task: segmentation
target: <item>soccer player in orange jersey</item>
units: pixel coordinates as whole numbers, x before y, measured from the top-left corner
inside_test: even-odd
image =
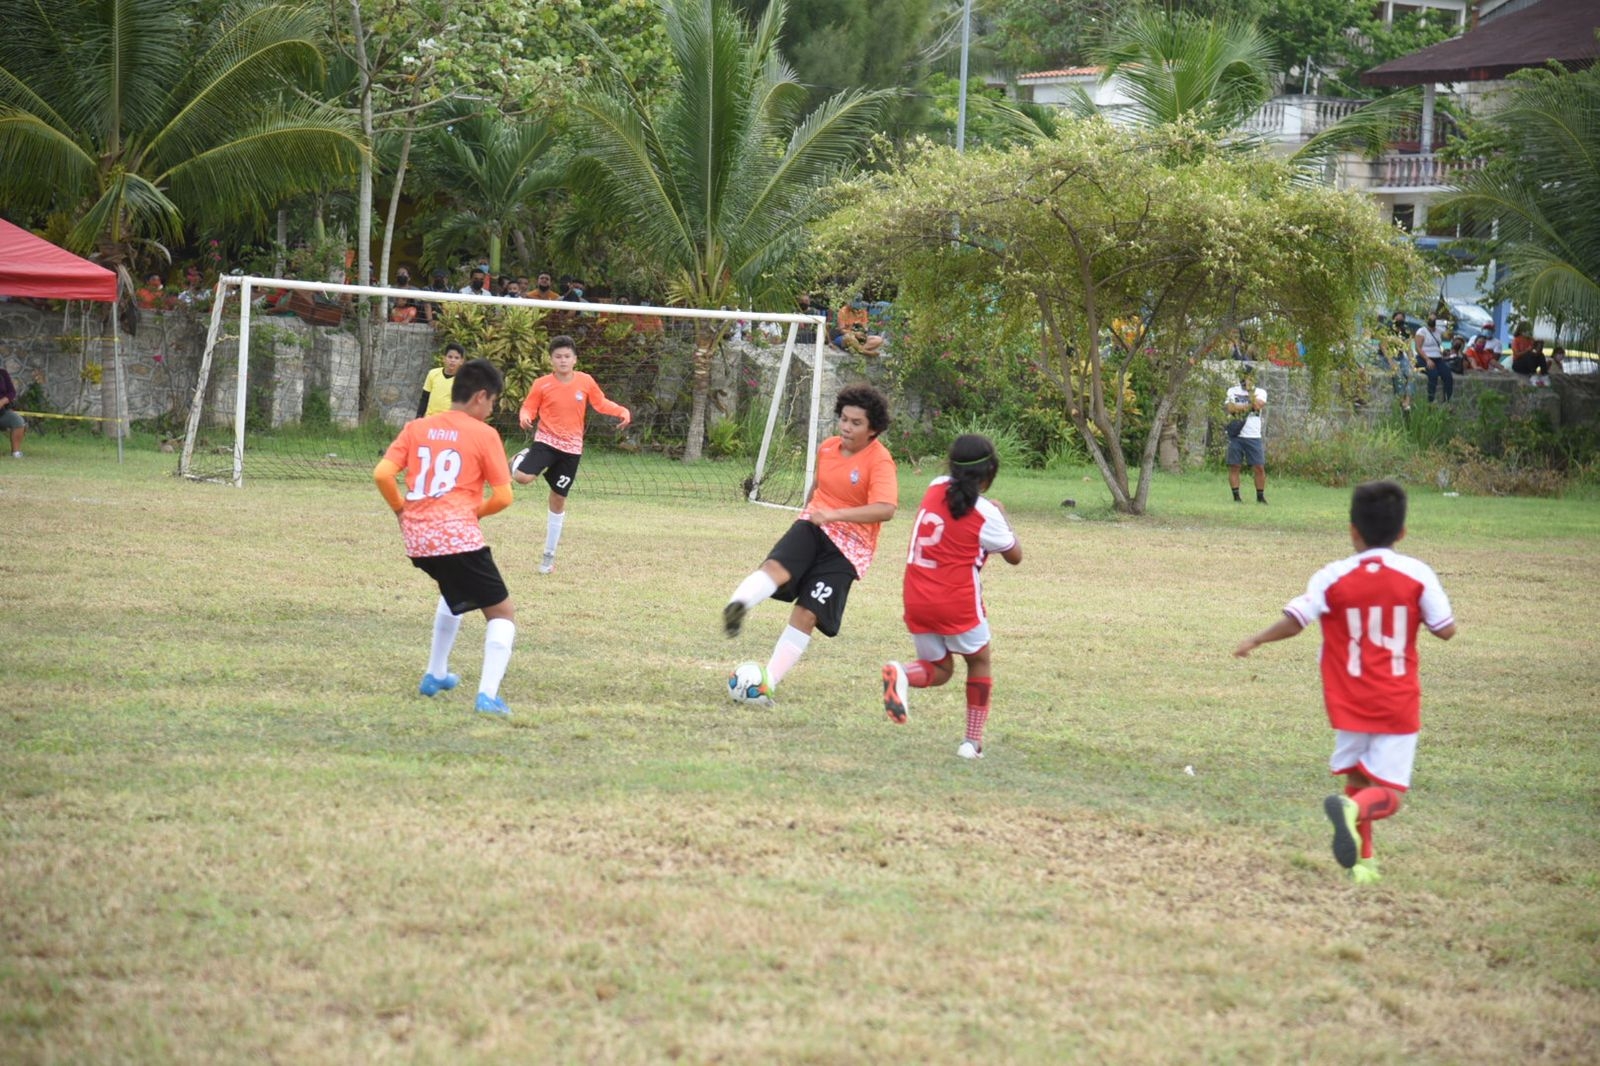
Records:
[[[575,369],[577,355],[573,338],[563,335],[551,339],[549,349],[552,372],[535,380],[519,410],[519,423],[525,431],[537,428],[533,444],[516,455],[511,476],[519,484],[530,484],[542,473],[550,488],[546,542],[538,573],[552,573],[556,551],[563,528],[566,499],[575,480],[583,447],[586,409],[592,406],[598,413],[619,418],[619,430],[632,422],[629,409],[608,399],[592,376]]]
[[[881,524],[893,518],[899,501],[895,461],[878,437],[889,424],[888,404],[882,394],[868,385],[843,388],[835,402],[839,433],[818,447],[815,479],[801,515],[773,548],[761,566],[742,580],[724,609],[724,628],[731,638],[739,633],[745,614],[768,597],[793,603],[789,623],[779,638],[766,667],[768,687],[773,690],[801,657],[817,627],[829,638],[837,635],[851,584],[864,575],[873,558]]]
[[[1334,827],[1333,855],[1358,884],[1380,879],[1372,843],[1372,823],[1396,813],[1410,784],[1420,722],[1420,685],[1416,636],[1421,624],[1443,641],[1454,637],[1457,628],[1448,599],[1431,567],[1392,548],[1405,534],[1406,494],[1392,481],[1362,483],[1353,490],[1349,530],[1355,553],[1314,573],[1305,592],[1289,602],[1278,622],[1240,643],[1233,654],[1244,657],[1261,644],[1293,637],[1313,621],[1320,622],[1323,634],[1320,665],[1327,714],[1336,736],[1330,771],[1345,778],[1344,792],[1326,797],[1323,808]]]
[[[891,720],[903,724],[907,719],[907,689],[944,685],[954,674],[954,654],[960,654],[966,662],[966,734],[956,753],[966,759],[982,758],[984,729],[989,713],[993,682],[990,632],[980,574],[990,554],[997,554],[1012,566],[1021,563],[1022,548],[1000,505],[984,496],[999,471],[999,456],[988,437],[970,434],[957,437],[949,452],[948,475],[936,478],[925,492],[912,530],[903,580],[904,619],[912,637],[916,659],[905,664],[890,661],[882,669],[884,705]]]
[[[507,508],[512,502],[511,478],[499,435],[486,423],[503,391],[503,376],[493,364],[480,358],[463,363],[451,383],[453,402],[449,411],[408,422],[372,472],[376,486],[399,518],[406,551],[413,564],[434,579],[440,591],[428,668],[419,685],[419,693],[429,697],[458,685],[458,676],[448,671],[448,659],[464,613],[481,609],[487,621],[483,665],[475,708],[480,712],[509,718],[511,711],[497,692],[508,665],[515,634],[514,607],[482,533],[478,520]],[[395,475],[405,472],[406,491],[402,494]],[[484,500],[484,483],[490,486],[492,495]]]

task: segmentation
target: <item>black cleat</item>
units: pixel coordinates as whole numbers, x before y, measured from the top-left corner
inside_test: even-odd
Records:
[[[735,600],[728,603],[725,607],[723,613],[723,622],[725,634],[730,638],[736,637],[740,632],[744,617],[748,610],[745,605]]]

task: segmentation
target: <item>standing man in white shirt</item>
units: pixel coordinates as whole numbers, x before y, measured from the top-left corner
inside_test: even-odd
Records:
[[[1439,384],[1443,382],[1443,402],[1449,403],[1453,394],[1453,373],[1444,353],[1445,346],[1440,340],[1436,315],[1431,314],[1427,317],[1425,325],[1419,328],[1413,337],[1413,346],[1420,367],[1426,370],[1428,399],[1430,403],[1434,402]]]
[[[1225,401],[1225,409],[1230,419],[1228,426],[1227,465],[1234,502],[1242,502],[1240,492],[1242,466],[1248,464],[1252,469],[1258,504],[1266,504],[1265,485],[1264,413],[1267,401],[1266,391],[1254,385],[1254,367],[1247,363],[1241,368],[1239,383],[1229,388]]]

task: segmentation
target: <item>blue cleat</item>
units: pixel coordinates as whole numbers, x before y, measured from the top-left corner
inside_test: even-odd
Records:
[[[452,673],[446,674],[442,679],[425,672],[420,682],[418,690],[422,696],[431,697],[442,691],[446,691],[455,688],[459,681],[458,675]]]
[[[505,701],[497,697],[491,696],[486,693],[479,692],[476,699],[475,710],[481,713],[509,718],[512,713]]]

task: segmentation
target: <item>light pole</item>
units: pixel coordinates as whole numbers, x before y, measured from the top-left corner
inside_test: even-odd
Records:
[[[956,135],[956,146],[958,153],[964,152],[967,94],[968,65],[972,0],[965,0],[963,12],[962,37],[959,71],[958,117]]]

